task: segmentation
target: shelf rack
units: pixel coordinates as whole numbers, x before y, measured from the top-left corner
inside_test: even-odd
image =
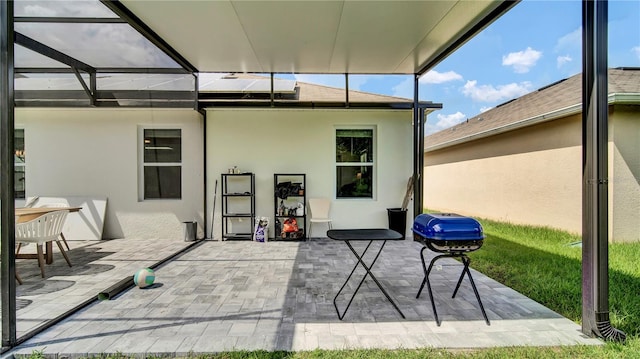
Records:
[[[274,176],[274,216],[275,240],[305,240],[307,237],[306,218],[307,220],[306,203],[306,196],[307,192],[306,183],[306,174],[294,173],[276,173]],[[280,231],[281,227],[279,228],[278,223],[282,226],[285,220],[291,217],[296,219],[298,227],[304,231],[301,237],[293,237],[288,235],[283,238]],[[289,182],[293,185],[297,184],[299,187],[297,193],[289,193],[285,198],[281,198],[278,192],[278,184]],[[288,209],[292,208],[296,208],[299,203],[302,203],[302,215],[289,213]],[[280,202],[282,202],[288,210],[283,213],[279,212]]]
[[[253,227],[255,220],[255,175],[252,173],[242,173],[238,174],[224,173],[221,175],[222,189],[222,240],[251,240],[253,233]]]

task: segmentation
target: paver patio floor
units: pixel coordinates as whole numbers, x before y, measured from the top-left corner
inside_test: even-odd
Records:
[[[21,344],[12,353],[28,355],[38,350],[47,355],[84,356],[111,353],[136,354],[159,354],[182,356],[233,350],[294,350],[369,348],[474,348],[523,345],[544,346],[586,344],[599,345],[601,341],[583,336],[578,325],[511,289],[473,270],[473,276],[492,325],[486,325],[468,280],[464,281],[455,299],[450,298],[463,266],[452,259],[443,260],[430,277],[442,325],[436,325],[426,289],[418,299],[416,294],[423,277],[419,254],[421,246],[410,240],[387,243],[373,271],[407,317],[403,320],[371,280],[367,279],[343,320],[339,321],[332,300],[356,261],[345,244],[327,239],[314,239],[307,242],[232,242],[206,241],[156,269],[156,284],[146,289],[133,288],[111,300],[97,302]],[[342,311],[365,270],[358,270],[338,302]]]

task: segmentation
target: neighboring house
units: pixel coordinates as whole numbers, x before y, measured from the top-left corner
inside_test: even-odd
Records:
[[[582,140],[581,75],[576,75],[496,107],[451,128],[425,137],[425,155],[424,202],[426,208],[523,224],[542,225],[578,233],[582,232]],[[609,237],[612,242],[640,241],[640,69],[636,68],[609,69],[609,179]]]
[[[387,207],[400,207],[406,188],[406,181],[413,172],[412,101],[407,99],[350,91],[348,109],[345,105],[345,90],[287,80],[274,80],[275,103],[270,107],[270,78],[246,75],[232,75],[201,85],[200,109],[126,108],[15,108],[15,120],[21,156],[16,162],[16,175],[22,178],[16,196],[107,196],[107,205],[103,238],[141,237],[146,238],[182,238],[182,221],[198,221],[198,238],[210,236],[211,214],[214,207],[214,238],[219,240],[221,233],[221,174],[236,166],[242,171],[256,173],[256,215],[271,217],[270,237],[273,237],[274,173],[306,173],[306,197],[327,197],[332,199],[331,214],[334,228],[387,226]],[[350,136],[348,130],[363,130],[372,149],[360,162],[336,162],[336,136]],[[338,189],[347,180],[338,176],[338,168],[342,174],[352,172],[354,177],[362,169],[371,174],[372,185],[370,197],[336,198]],[[442,106],[425,102],[420,104],[431,110]],[[202,233],[206,222],[208,231]]]

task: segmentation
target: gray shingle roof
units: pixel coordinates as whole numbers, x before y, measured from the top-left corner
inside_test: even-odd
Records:
[[[529,119],[580,105],[582,101],[582,75],[578,74],[569,78],[559,81],[489,110],[452,127],[438,132],[425,137],[425,147],[427,151],[445,147],[449,143],[461,143],[465,139],[475,135],[494,130]],[[640,68],[609,69],[609,94],[616,94],[627,93],[640,94]]]

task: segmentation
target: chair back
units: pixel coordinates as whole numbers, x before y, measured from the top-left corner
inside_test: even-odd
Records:
[[[319,218],[325,219],[329,218],[329,214],[330,210],[331,202],[328,198],[311,198],[308,200],[310,213],[312,219]]]
[[[56,240],[61,233],[69,210],[60,210],[47,213],[27,222],[15,224],[15,232],[16,242],[27,241],[31,242],[35,241],[39,242],[43,242]]]

